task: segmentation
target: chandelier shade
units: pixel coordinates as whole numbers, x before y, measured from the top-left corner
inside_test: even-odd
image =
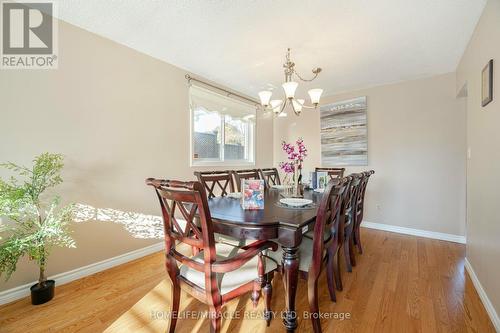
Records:
[[[294,98],[295,92],[298,86],[298,84],[297,82],[289,81],[291,82],[286,82],[282,84],[283,89],[285,93],[286,98],[290,99],[293,98]]]
[[[258,93],[260,100],[261,104],[264,106],[269,106],[270,98],[271,100],[272,92],[270,91],[262,91]]]
[[[272,109],[274,113],[278,114],[279,112],[280,114],[280,109],[282,102],[283,104],[282,100],[271,100],[270,103]]]
[[[315,105],[319,104],[320,98],[323,92],[323,89],[312,89],[308,91],[308,93],[310,97],[311,103]]]

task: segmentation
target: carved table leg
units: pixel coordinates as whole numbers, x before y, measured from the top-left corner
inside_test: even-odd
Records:
[[[272,284],[273,272],[271,272],[266,274],[265,279],[265,284],[263,288],[263,292],[265,296],[265,305],[264,318],[268,327],[270,326],[271,319],[273,318],[273,314],[271,310],[272,288]]]
[[[297,327],[297,316],[295,308],[295,301],[298,279],[299,258],[298,251],[299,247],[283,247],[283,256],[282,260],[283,274],[283,279],[285,294],[285,303],[286,311],[283,320],[287,332],[293,332]]]

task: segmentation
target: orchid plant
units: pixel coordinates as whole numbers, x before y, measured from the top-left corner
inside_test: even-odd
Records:
[[[287,155],[287,161],[278,163],[280,168],[285,174],[285,177],[287,177],[295,172],[295,167],[297,166],[299,174],[302,169],[302,164],[304,160],[307,155],[307,149],[304,144],[303,138],[298,138],[295,143],[296,145],[282,141],[282,149]]]

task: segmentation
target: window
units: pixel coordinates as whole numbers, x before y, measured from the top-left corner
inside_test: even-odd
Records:
[[[234,166],[254,164],[254,141],[256,110],[254,106],[198,86],[190,86],[191,128],[191,165],[223,165]]]

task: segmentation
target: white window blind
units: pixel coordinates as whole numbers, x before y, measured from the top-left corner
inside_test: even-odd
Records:
[[[255,106],[243,102],[239,100],[193,84],[189,89],[191,120],[191,165],[250,165],[254,163],[255,149],[254,143],[256,111]]]

